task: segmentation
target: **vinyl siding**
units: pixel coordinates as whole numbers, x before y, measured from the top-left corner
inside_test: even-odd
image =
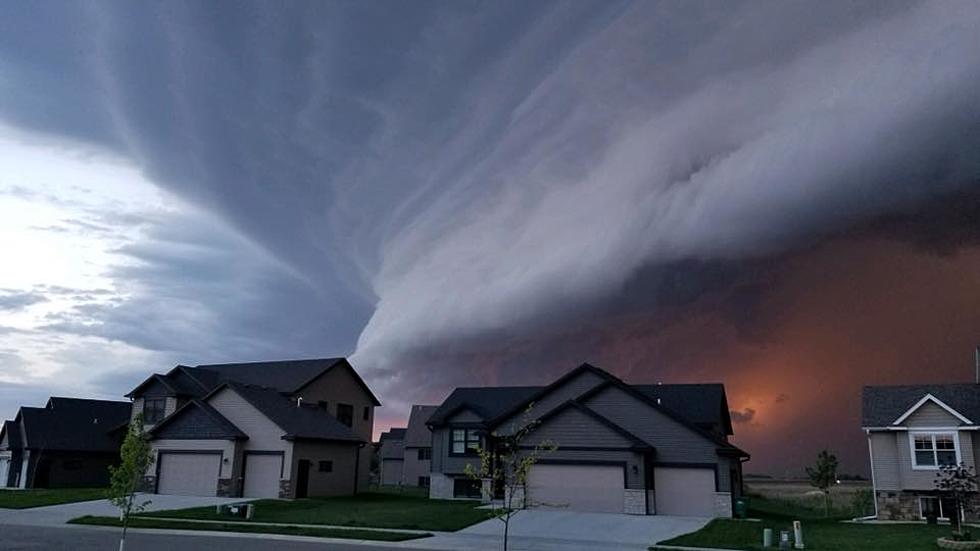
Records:
[[[523,444],[532,446],[550,442],[558,446],[575,447],[604,447],[631,448],[633,442],[597,420],[574,408],[569,408],[548,419],[526,437]]]
[[[446,419],[448,423],[481,423],[484,419],[470,409],[463,409]]]
[[[583,371],[570,380],[552,390],[548,393],[534,401],[529,412],[524,410],[518,412],[501,422],[497,424],[496,430],[502,434],[508,434],[525,424],[526,418],[536,419],[544,415],[553,409],[572,399],[576,398],[605,381],[602,377],[589,371]]]
[[[909,432],[895,432],[897,462],[901,489],[910,490],[934,490],[937,470],[933,469],[913,469],[911,451],[909,444]],[[971,467],[975,467],[972,433],[966,431],[958,431],[961,455],[961,461]]]
[[[870,436],[871,440],[871,450],[873,461],[874,485],[877,490],[901,490],[901,480],[896,436],[898,432],[872,432]]]
[[[469,464],[478,470],[480,466],[480,462],[478,457],[470,456],[449,456],[450,444],[450,434],[451,428],[439,428],[433,431],[433,453],[432,472],[450,474],[461,474],[465,473],[466,465]]]
[[[418,453],[420,448],[405,448],[404,461],[404,484],[408,486],[418,486],[418,478],[422,476],[429,476],[431,468],[431,460],[418,460]]]
[[[296,442],[293,446],[293,458],[285,463],[291,467],[287,471],[286,476],[290,476],[293,481],[297,480],[296,476],[299,460],[304,459],[310,460],[312,465],[309,475],[308,496],[313,497],[319,497],[353,495],[355,488],[355,465],[358,454],[357,446],[341,444],[320,442]],[[332,472],[328,473],[320,472],[318,467],[321,460],[329,460],[333,462]],[[360,455],[370,455],[366,449],[361,449]]]
[[[718,464],[721,458],[717,454],[718,444],[662,413],[635,397],[616,387],[609,387],[589,398],[585,405],[640,438],[656,447],[656,463],[677,463]],[[726,492],[729,487],[729,473],[727,467],[718,471],[718,486]]]
[[[925,403],[904,421],[902,425],[909,427],[954,427],[963,424],[960,420],[936,404],[930,401]]]
[[[284,431],[230,388],[225,388],[214,395],[208,400],[209,404],[247,435],[248,439],[243,442],[238,454],[234,458],[237,476],[242,462],[241,451],[283,451],[285,464],[289,465],[292,461],[292,444],[282,439]]]

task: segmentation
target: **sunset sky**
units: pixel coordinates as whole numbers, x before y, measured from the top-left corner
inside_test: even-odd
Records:
[[[586,360],[632,382],[724,382],[733,412],[737,444],[752,454],[748,473],[797,473],[824,447],[839,454],[843,471],[867,474],[867,448],[860,430],[859,394],[864,384],[972,381],[980,321],[980,4],[969,2],[499,2],[120,2],[9,2],[0,16],[0,415],[11,419],[20,405],[42,405],[50,394],[121,399],[139,380],[174,365],[346,355],[380,397],[379,430],[405,421],[411,403],[439,403],[454,386],[545,384]]]

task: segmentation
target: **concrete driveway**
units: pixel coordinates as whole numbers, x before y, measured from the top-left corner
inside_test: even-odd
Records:
[[[710,520],[706,518],[659,516],[643,516],[546,510],[522,511],[512,518],[510,527],[511,549],[546,551],[552,550],[573,551],[592,551],[596,549],[633,550],[644,550],[654,543],[699,530]],[[439,534],[424,541],[425,547],[436,549],[499,549],[504,525],[498,520],[488,520],[451,534]]]
[[[115,516],[119,514],[118,509],[106,500],[98,500],[25,509],[0,509],[0,524],[7,524],[41,526],[62,525],[70,519],[86,515],[101,516]],[[190,496],[183,496],[148,494],[141,494],[141,501],[149,500],[151,503],[146,507],[146,511],[153,511],[208,506],[225,503],[232,503],[249,501],[251,499]]]

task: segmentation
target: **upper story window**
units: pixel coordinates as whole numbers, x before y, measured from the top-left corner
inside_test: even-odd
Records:
[[[918,469],[937,469],[942,465],[959,464],[960,458],[958,435],[954,432],[932,433],[917,432],[910,434],[910,442],[912,450],[912,467]]]
[[[479,432],[475,429],[452,429],[451,434],[451,453],[455,455],[473,455],[477,454],[480,446],[480,439]]]
[[[418,448],[417,457],[419,461],[431,460],[432,456],[432,449],[429,447],[425,447],[421,448]]]
[[[353,406],[349,404],[345,404],[337,403],[337,419],[342,423],[349,427],[351,427],[353,423]]]
[[[166,398],[145,398],[143,405],[143,420],[145,424],[150,425],[155,424],[163,419],[165,415],[166,403]]]

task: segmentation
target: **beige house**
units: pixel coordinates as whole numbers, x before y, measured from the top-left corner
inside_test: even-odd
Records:
[[[367,487],[371,455],[365,447],[373,432],[374,408],[381,404],[345,358],[186,366],[178,366],[166,374],[154,374],[130,393],[134,414],[144,415],[156,461],[145,479],[146,490],[164,494],[298,498],[310,496],[351,495]]]

